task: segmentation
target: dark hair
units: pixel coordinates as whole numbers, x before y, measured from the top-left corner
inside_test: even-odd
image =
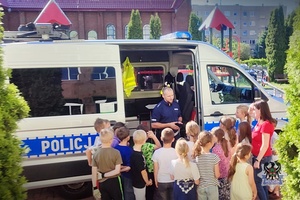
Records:
[[[254,103],[254,107],[259,110],[260,110],[260,119],[262,119],[264,121],[268,121],[274,124],[275,124],[275,121],[272,116],[267,102],[263,100],[259,100]]]
[[[163,143],[168,143],[166,144],[171,143],[172,143],[172,142],[174,138],[174,131],[170,128],[165,128],[164,130],[163,128],[161,135]]]
[[[214,136],[215,134],[215,136],[220,144],[221,144],[222,150],[223,148],[224,154],[227,158],[229,154],[228,144],[227,140],[225,138],[225,133],[221,128],[217,127],[213,129],[211,130],[213,131],[211,131]]]
[[[150,129],[148,126],[141,124],[139,124],[136,129],[137,130],[144,130],[146,133],[151,130]]]
[[[232,121],[231,117],[223,117],[220,119],[220,123],[225,127],[226,131],[228,134],[229,138],[229,142],[232,148],[233,147],[234,147],[236,143],[237,137],[235,128]]]
[[[194,151],[193,156],[194,158],[198,156],[199,155],[201,155],[202,148],[206,146],[209,142],[212,142],[213,136],[210,132],[206,131],[202,131],[198,136],[198,138],[194,146]]]
[[[239,158],[240,160],[245,159],[246,155],[247,155],[251,152],[252,148],[252,146],[248,144],[240,143],[237,146],[235,154],[233,155],[231,159],[230,168],[228,174],[228,180],[231,181],[236,171],[236,166]]]
[[[116,129],[120,128],[121,127],[125,127],[125,123],[121,122],[116,122],[113,127],[113,130],[116,131]]]
[[[122,126],[124,127],[117,128],[116,131],[116,135],[120,141],[122,141],[130,135],[130,130],[126,127]]]
[[[238,141],[240,142],[244,139],[247,138],[251,144],[252,142],[252,132],[250,124],[247,122],[241,122],[238,127],[239,133]]]

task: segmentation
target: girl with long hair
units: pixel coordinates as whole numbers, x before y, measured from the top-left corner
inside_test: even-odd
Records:
[[[237,136],[235,128],[235,125],[233,123],[231,118],[226,116],[222,117],[221,116],[220,123],[220,127],[225,133],[225,138],[228,142],[229,149],[230,153],[230,157],[235,151],[235,150],[237,143]]]
[[[230,197],[231,200],[255,200],[257,195],[257,191],[254,179],[253,173],[253,168],[247,161],[251,155],[251,149],[252,147],[248,144],[239,143],[237,146],[236,153],[232,156],[231,161],[228,177],[228,178],[231,182]]]
[[[252,133],[250,124],[247,122],[241,122],[238,127],[239,136],[238,137],[238,142],[240,143],[244,143],[251,144],[252,140]]]
[[[220,175],[219,167],[219,163],[220,159],[216,154],[210,152],[210,150],[213,146],[214,145],[213,140],[213,135],[209,132],[205,131],[201,131],[199,135],[197,140],[195,144],[194,155],[198,169],[200,173],[200,183],[197,189],[198,199],[201,199],[214,200],[219,198],[218,185],[218,179]]]
[[[225,140],[225,135],[224,131],[220,128],[219,127],[215,127],[211,131],[217,141],[212,149],[212,153],[215,153],[220,158],[219,167],[220,172],[220,176],[218,180],[219,184],[219,199],[225,200],[229,200],[230,198],[230,184],[227,178],[230,164],[230,158],[229,154],[228,143],[226,139]]]
[[[178,156],[178,159],[172,161],[173,175],[171,175],[174,179],[174,184],[173,188],[174,200],[196,200],[197,198],[196,186],[199,185],[199,181],[200,175],[198,170],[196,164],[190,161],[188,156],[189,150],[189,148],[187,142],[182,138],[181,138],[177,140],[175,147],[176,152]]]
[[[254,177],[257,189],[259,200],[268,200],[268,190],[267,186],[262,186],[262,179],[260,175],[259,175],[262,171],[265,164],[271,161],[272,156],[272,152],[270,144],[271,138],[273,134],[274,130],[275,119],[272,118],[268,104],[264,100],[260,100],[253,103],[254,108],[254,112],[257,123],[252,132],[252,147],[253,145],[252,152],[253,156],[252,161],[254,169]]]
[[[194,121],[189,121],[186,125],[186,129],[187,141],[188,139],[187,143],[188,145],[190,150],[188,155],[189,155],[190,160],[193,161],[193,159],[192,157],[194,145],[197,139],[200,132],[200,128],[198,124]]]
[[[252,119],[248,112],[249,108],[247,105],[242,104],[242,105],[237,106],[236,109],[236,118],[237,118],[241,121],[239,122],[243,122],[245,121],[249,123],[250,125],[252,121]]]

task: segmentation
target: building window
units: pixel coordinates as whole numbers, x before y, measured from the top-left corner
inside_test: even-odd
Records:
[[[238,12],[235,11],[233,14],[234,16],[238,16]]]
[[[209,36],[210,34],[210,32],[207,28],[205,31],[205,36]]]
[[[247,17],[247,12],[245,11],[243,11],[243,16],[246,17]]]
[[[247,43],[247,40],[242,40],[242,43]]]
[[[151,25],[147,24],[145,26],[144,24],[143,31],[143,39],[150,39],[150,26]]]
[[[235,36],[237,33],[237,31],[234,30],[233,33]]]
[[[249,26],[255,26],[255,21],[250,21],[249,24]]]
[[[234,23],[232,24],[237,25],[237,22],[235,21],[232,22]]]
[[[205,18],[206,17],[211,13],[209,11],[205,11],[204,14]]]
[[[256,35],[256,31],[254,30],[250,30],[249,33],[249,35],[254,36],[252,35]]]
[[[242,36],[247,36],[247,30],[244,30],[242,34],[244,35]]]
[[[255,15],[254,11],[250,11],[250,17],[254,17]]]
[[[88,40],[96,40],[97,38],[97,32],[93,30],[92,30],[88,32]]]
[[[110,24],[109,25],[108,24],[106,28],[107,32],[107,39],[116,39],[115,26]]]
[[[255,40],[251,40],[249,41],[250,45],[253,44],[254,45],[255,44]]]
[[[109,78],[115,78],[115,69],[112,67],[95,67],[94,66],[93,71],[91,75],[91,80],[103,80]]]
[[[70,67],[66,68],[62,68],[62,79],[60,80],[79,80],[79,74],[81,74],[80,69],[81,68],[73,67]]]
[[[227,17],[231,16],[230,15],[230,11],[224,11],[224,15]]]
[[[76,31],[71,31],[70,34],[70,39],[73,40],[77,40],[78,38],[78,32]]]
[[[127,39],[128,39],[128,24],[127,24],[124,29],[124,38]]]

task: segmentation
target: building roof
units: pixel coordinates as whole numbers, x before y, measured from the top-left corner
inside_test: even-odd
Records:
[[[155,10],[160,11],[173,11],[179,8],[185,0],[56,0],[60,8],[65,11],[82,10],[90,11],[95,10],[99,11],[112,10],[116,11],[117,10],[124,10],[128,11],[129,10],[136,9],[146,11],[148,10],[151,11]],[[4,7],[10,8],[13,10],[17,9],[20,10],[42,10],[48,2],[48,0],[0,0]]]
[[[234,26],[232,24],[220,10],[216,5],[215,7],[204,21],[200,27],[199,30],[210,28],[214,28],[220,31],[223,27],[223,30],[227,28],[234,28]]]
[[[67,25],[67,26],[72,24],[71,22],[56,2],[55,0],[49,0],[49,1],[34,22],[35,23],[49,23],[53,24],[56,23],[62,25]]]

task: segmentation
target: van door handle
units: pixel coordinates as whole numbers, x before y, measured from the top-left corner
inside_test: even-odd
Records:
[[[218,111],[213,112],[215,113],[210,114],[210,116],[220,116],[224,115],[224,114]]]

